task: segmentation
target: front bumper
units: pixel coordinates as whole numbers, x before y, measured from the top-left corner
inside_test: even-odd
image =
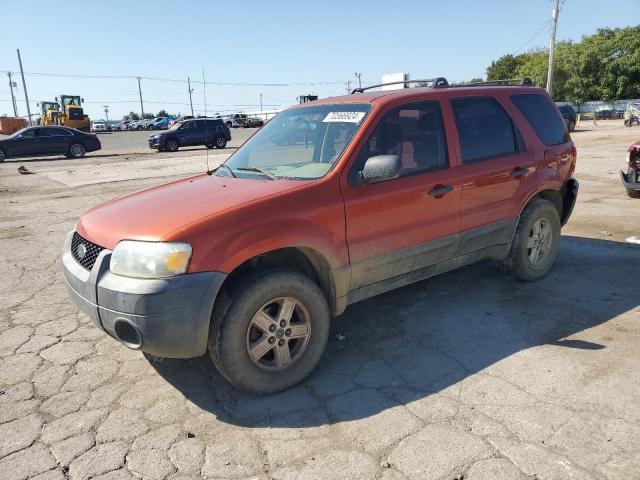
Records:
[[[636,180],[628,177],[630,176],[622,171],[620,171],[620,175],[621,181],[623,185],[626,189],[637,191],[640,191],[640,181],[633,181]],[[640,176],[637,172],[635,176],[640,177]]]
[[[206,352],[210,319],[214,301],[227,274],[219,272],[200,272],[163,279],[139,279],[120,276],[110,272],[109,265],[112,251],[106,249],[100,252],[93,267],[90,271],[82,267],[71,255],[72,231],[65,240],[62,260],[64,277],[71,297],[80,310],[84,313],[100,328],[130,348],[137,349],[159,357],[178,358],[190,358],[200,356]]]
[[[149,148],[158,149],[160,146],[160,139],[153,138],[149,138],[148,141]]]

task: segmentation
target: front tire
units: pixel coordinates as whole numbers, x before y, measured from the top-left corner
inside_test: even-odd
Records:
[[[4,150],[0,149],[0,163],[4,162],[6,158],[6,154],[5,154]]]
[[[171,139],[167,139],[164,146],[164,150],[166,151],[173,152],[177,151],[179,147],[179,143],[176,139],[170,138]]]
[[[71,158],[81,158],[85,156],[86,152],[85,146],[79,143],[75,143],[70,146],[68,156]]]
[[[574,120],[570,120],[568,123],[568,128],[569,132],[574,132],[576,124]]]
[[[209,339],[209,353],[215,366],[226,379],[239,389],[260,394],[270,394],[290,388],[305,379],[317,365],[325,349],[329,333],[330,315],[326,299],[318,285],[305,275],[295,270],[283,269],[269,269],[250,276],[234,288],[221,294],[214,309]]]
[[[561,226],[558,212],[552,203],[537,197],[526,206],[520,218],[506,263],[515,277],[523,281],[535,281],[545,276],[552,267],[557,255],[561,232]]]

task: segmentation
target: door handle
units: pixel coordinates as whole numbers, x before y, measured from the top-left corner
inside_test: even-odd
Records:
[[[453,186],[451,185],[443,185],[439,184],[435,186],[428,192],[428,195],[436,198],[440,198],[453,190]]]
[[[519,177],[527,175],[530,171],[530,169],[525,167],[516,167],[515,169],[511,171],[510,175],[513,177]]]

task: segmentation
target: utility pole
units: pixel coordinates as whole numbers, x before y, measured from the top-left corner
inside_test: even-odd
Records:
[[[351,90],[351,83],[353,83],[349,80],[345,82],[346,90],[347,94],[350,94]]]
[[[108,124],[109,120],[108,115],[109,109],[109,105],[103,105],[104,110],[106,119],[106,123]]]
[[[14,112],[14,117],[18,117],[16,99],[14,95],[13,88],[18,86],[17,85],[16,83],[12,81],[12,74],[11,72],[7,72],[7,73],[9,80],[10,91],[11,91],[12,104]]]
[[[359,88],[362,88],[361,79],[362,73],[357,73],[356,71],[355,76],[357,77],[358,81]]]
[[[19,49],[17,49],[17,52],[19,63],[23,86],[25,98],[27,109],[29,126],[33,126],[31,115],[26,84],[24,76],[23,68]]]
[[[189,97],[191,109],[191,116],[193,117],[194,115],[192,99],[192,96],[193,90],[190,85],[190,77],[188,77],[188,85]]]
[[[144,116],[144,110],[142,97],[141,86],[140,80],[141,82],[141,77],[137,77],[137,80],[139,89],[139,93],[141,109],[141,117],[143,120]]]
[[[261,93],[259,94],[260,98],[260,111],[264,110],[263,109],[263,94]]]
[[[555,5],[552,14],[551,39],[550,43],[549,56],[548,68],[547,83],[547,91],[550,96],[552,96],[553,86],[553,74],[554,58],[554,54],[556,39],[556,31],[559,8],[559,4],[560,0],[555,0]]]

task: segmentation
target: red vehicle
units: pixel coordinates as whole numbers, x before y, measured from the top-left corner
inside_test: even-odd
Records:
[[[168,124],[167,128],[169,129],[171,128],[178,123],[179,123],[186,120],[192,119],[195,117],[188,115],[183,115],[171,120]]]
[[[620,175],[622,183],[626,190],[629,197],[634,198],[640,198],[640,140],[631,145],[628,149],[627,157],[626,161],[627,165],[626,174],[624,171],[620,171]]]
[[[63,256],[64,273],[72,298],[97,326],[127,346],[161,357],[196,357],[208,352],[219,371],[238,388],[266,394],[285,389],[303,380],[318,363],[328,340],[330,318],[343,312],[350,303],[478,261],[490,259],[504,262],[519,280],[532,281],[543,277],[554,264],[562,227],[571,214],[579,186],[573,176],[577,154],[559,111],[545,91],[527,83],[517,86],[449,86],[445,78],[431,80],[432,87],[385,91],[356,90],[350,95],[305,103],[282,112],[262,128],[216,170],[121,197],[84,212],[66,241]],[[304,134],[283,130],[300,127],[309,128]]]

